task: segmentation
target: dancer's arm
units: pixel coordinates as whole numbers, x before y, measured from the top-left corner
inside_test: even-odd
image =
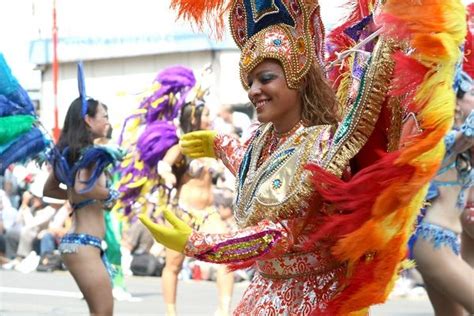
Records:
[[[250,127],[252,131],[246,141],[242,141],[230,135],[220,135],[215,131],[199,131],[188,133],[182,136],[180,140],[181,152],[191,158],[209,157],[221,159],[234,176],[236,175],[246,150],[252,139],[259,125],[255,124]]]
[[[68,199],[67,194],[67,190],[60,187],[60,183],[57,179],[53,173],[50,173],[45,183],[43,190],[43,195],[49,197],[58,199],[67,200]]]
[[[304,222],[301,218],[276,222],[265,220],[254,226],[246,228],[230,234],[207,234],[194,231],[184,222],[178,218],[169,210],[164,210],[163,214],[172,227],[156,224],[149,218],[143,214],[138,216],[141,222],[149,229],[155,239],[166,247],[196,258],[203,261],[218,263],[236,263],[259,258],[270,258],[278,256],[286,252],[290,249],[299,233]]]
[[[202,261],[217,263],[235,263],[258,259],[267,259],[279,256],[289,250],[293,244],[295,239],[295,227],[299,226],[297,220],[284,221],[277,223],[265,220],[254,226],[246,228],[230,234],[209,234],[193,231],[189,237],[184,250],[185,255],[195,258]]]
[[[460,130],[454,130],[450,132],[445,136],[446,152],[446,156],[442,163],[442,167],[449,165],[456,157],[460,153],[464,152],[473,147],[474,143],[474,111],[472,111],[460,128]]]

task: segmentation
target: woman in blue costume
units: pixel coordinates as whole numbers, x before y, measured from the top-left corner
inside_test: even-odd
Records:
[[[428,294],[436,315],[464,315],[466,309],[470,314],[474,313],[474,269],[460,255],[460,235],[462,231],[460,216],[466,208],[474,202],[469,190],[474,183],[474,171],[472,167],[472,150],[474,139],[474,98],[469,96],[474,92],[471,80],[467,74],[462,73],[457,82],[457,103],[455,119],[455,128],[445,137],[446,149],[446,155],[440,170],[431,185],[428,196],[429,205],[426,210],[426,214],[416,230],[416,239],[413,250],[418,269],[422,274]]]
[[[62,238],[59,248],[65,263],[75,280],[84,296],[91,314],[106,315],[113,315],[113,300],[110,276],[110,269],[105,257],[102,247],[102,239],[105,234],[105,228],[103,216],[103,209],[110,209],[118,195],[117,192],[107,186],[108,182],[104,169],[108,164],[112,163],[117,156],[107,147],[93,146],[94,139],[105,137],[110,125],[108,119],[107,108],[97,100],[80,97],[73,101],[68,110],[61,135],[58,143],[52,155],[53,169],[44,187],[44,195],[57,198],[68,199],[73,207],[73,223],[71,231]]]

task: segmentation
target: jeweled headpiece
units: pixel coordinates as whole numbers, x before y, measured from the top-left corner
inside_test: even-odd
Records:
[[[288,87],[296,89],[314,61],[323,66],[324,28],[320,16],[320,8],[317,0],[232,0],[228,7],[224,6],[224,1],[172,0],[172,7],[179,7],[179,14],[200,24],[205,20],[210,21],[213,14],[221,17],[226,8],[230,8],[230,25],[232,35],[236,43],[242,51],[240,62],[240,75],[243,86],[248,89],[247,74],[264,59],[276,59],[281,63],[284,69]],[[213,11],[219,11],[218,15]],[[207,19],[203,16],[207,14]]]
[[[292,88],[298,88],[301,79],[305,76],[313,62],[317,61],[322,65],[323,59],[322,54],[323,48],[324,30],[320,17],[320,9],[317,1],[307,4],[300,0],[237,0],[232,5],[230,15],[231,32],[236,43],[242,50],[240,62],[240,72],[242,84],[247,88],[247,75],[257,65],[265,59],[269,58],[278,60],[282,65],[284,69],[288,86]]]

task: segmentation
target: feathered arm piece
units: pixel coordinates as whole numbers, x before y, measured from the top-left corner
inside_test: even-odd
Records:
[[[81,159],[77,161],[72,170],[71,174],[75,176],[78,171],[82,169],[93,167],[94,168],[90,178],[82,182],[87,186],[83,190],[77,193],[83,194],[91,190],[99,177],[109,165],[113,165],[122,159],[123,153],[117,148],[106,146],[94,146],[92,147],[88,147],[82,154]]]
[[[384,37],[407,42],[412,49],[410,55],[396,55],[393,95],[398,95],[407,92],[403,87],[408,86],[414,90],[404,102],[415,112],[420,123],[421,133],[401,140],[402,148],[396,152],[382,154],[380,160],[357,173],[349,182],[345,182],[314,165],[307,166],[314,174],[313,184],[326,201],[334,205],[337,212],[327,214],[325,223],[309,240],[310,244],[328,236],[336,238],[337,242],[333,249],[334,255],[340,260],[348,263],[349,273],[344,289],[330,304],[326,315],[347,315],[351,313],[365,312],[369,306],[384,302],[392,288],[406,253],[406,244],[419,209],[422,205],[429,181],[435,175],[444,155],[444,135],[450,130],[453,120],[455,98],[452,87],[455,67],[461,56],[460,48],[465,35],[464,8],[459,0],[387,0],[377,22],[384,27]]]

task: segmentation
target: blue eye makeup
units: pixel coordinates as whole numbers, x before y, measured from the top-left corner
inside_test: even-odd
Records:
[[[259,77],[259,81],[264,84],[269,82],[277,78],[277,75],[273,73],[269,72],[267,73],[262,73]]]

